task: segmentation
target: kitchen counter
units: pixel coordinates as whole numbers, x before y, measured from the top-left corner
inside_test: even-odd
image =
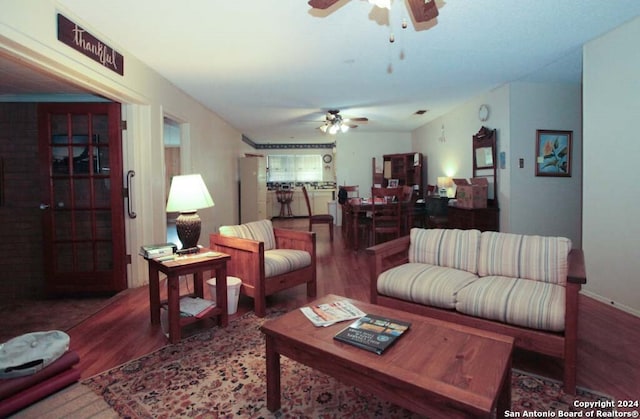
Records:
[[[328,203],[336,199],[336,195],[337,189],[311,189],[307,188],[310,204],[313,214],[328,214]],[[291,204],[291,209],[294,217],[308,217],[308,212],[301,186],[292,189],[293,193],[293,200]],[[269,190],[267,193],[267,218],[276,217],[280,214],[280,204],[275,196],[276,190]]]

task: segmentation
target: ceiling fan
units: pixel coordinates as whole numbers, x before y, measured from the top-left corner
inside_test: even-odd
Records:
[[[326,112],[324,124],[318,127],[323,133],[327,134],[334,135],[338,133],[343,133],[347,132],[351,128],[356,128],[359,126],[354,124],[350,124],[350,122],[362,122],[360,123],[368,122],[368,118],[364,117],[352,118],[344,118],[340,115],[339,110],[330,110]]]
[[[438,16],[439,12],[436,4],[436,0],[407,0],[413,16],[416,23],[421,23],[432,19]],[[308,3],[311,7],[324,10],[332,6],[340,0],[309,0]],[[369,2],[379,7],[384,7],[390,9],[391,5],[391,0],[369,0]]]

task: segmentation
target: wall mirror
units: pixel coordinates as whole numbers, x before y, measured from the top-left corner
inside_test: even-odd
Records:
[[[473,135],[473,158],[474,170],[483,169],[491,169],[495,167],[496,158],[495,139],[495,130],[491,130],[486,127],[482,127],[477,134]]]
[[[475,150],[476,154],[475,158],[476,160],[476,167],[480,169],[481,168],[490,168],[494,166],[493,157],[493,149],[490,147],[480,147]]]

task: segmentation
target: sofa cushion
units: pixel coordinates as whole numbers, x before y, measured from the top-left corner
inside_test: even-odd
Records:
[[[377,282],[378,293],[392,297],[432,306],[451,309],[455,309],[458,291],[479,278],[475,275],[466,271],[441,267],[423,263],[407,263],[381,273]]]
[[[311,265],[311,256],[308,252],[300,250],[282,249],[273,249],[264,252],[265,263],[265,278],[267,278],[306,267]]]
[[[473,273],[477,273],[477,260],[481,234],[479,230],[435,229],[425,229],[413,228],[410,233],[410,245],[408,254],[409,262],[422,263],[464,270]]]
[[[550,237],[492,232],[482,232],[478,262],[478,276],[501,276],[528,279],[557,284],[565,286],[568,267],[568,255],[571,248],[571,241],[563,237]]]
[[[259,241],[264,243],[264,250],[270,250],[276,248],[276,241],[271,220],[266,219],[264,220],[260,220],[239,225],[221,226],[219,229],[220,235],[242,238]]]
[[[498,276],[490,276],[480,278],[459,291],[457,297],[456,311],[477,317],[495,320],[514,325],[536,329],[557,332],[564,331],[565,307],[565,287],[555,284],[531,280]]]

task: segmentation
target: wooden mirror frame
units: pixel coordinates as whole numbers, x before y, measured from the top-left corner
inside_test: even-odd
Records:
[[[496,129],[491,130],[483,125],[478,132],[473,137],[472,145],[473,163],[473,177],[493,177],[493,199],[488,199],[489,206],[498,207],[497,182],[497,159]],[[478,161],[479,155],[484,156],[485,160],[484,164]]]

